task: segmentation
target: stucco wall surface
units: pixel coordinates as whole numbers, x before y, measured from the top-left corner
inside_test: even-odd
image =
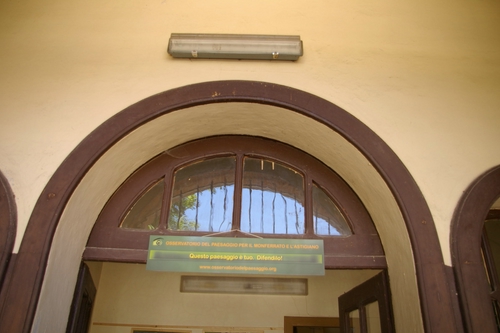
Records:
[[[19,220],[16,252],[33,207],[41,191],[55,170],[74,147],[98,125],[130,104],[161,91],[197,82],[230,79],[266,81],[291,86],[320,96],[344,108],[369,126],[395,150],[417,181],[429,204],[436,222],[446,262],[450,263],[448,246],[449,222],[458,198],[470,182],[485,170],[500,163],[498,148],[500,116],[500,3],[496,1],[440,1],[401,2],[389,0],[372,3],[361,1],[262,1],[240,2],[224,0],[204,1],[147,1],[127,0],[106,2],[92,0],[80,1],[42,0],[0,3],[0,39],[2,46],[0,57],[0,168],[8,179],[16,196]],[[196,60],[175,60],[166,54],[168,38],[171,32],[284,34],[299,34],[304,42],[305,54],[298,62]]]

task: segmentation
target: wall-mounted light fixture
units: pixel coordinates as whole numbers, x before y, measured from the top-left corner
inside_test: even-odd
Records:
[[[172,33],[169,40],[168,53],[175,58],[235,59],[241,59],[282,60],[296,60],[303,55],[303,46],[299,36],[285,35],[250,35],[228,34],[204,34]]]

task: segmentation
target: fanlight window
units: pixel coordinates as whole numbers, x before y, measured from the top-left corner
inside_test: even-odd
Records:
[[[294,168],[268,158],[244,156],[243,161],[243,170],[241,178],[237,180],[241,185],[239,200],[239,230],[248,233],[295,235],[302,235],[306,233],[305,202],[305,179],[303,174]],[[198,160],[177,169],[173,175],[173,183],[168,213],[167,229],[175,231],[225,232],[234,229],[233,216],[235,204],[235,193],[237,156],[225,156]],[[165,186],[163,178],[154,184],[132,205],[121,223],[121,228],[154,230],[159,227]],[[350,227],[340,210],[327,193],[317,185],[313,183],[312,198],[314,233],[325,236],[347,236],[352,234]]]
[[[364,268],[386,268],[384,253],[376,230],[367,211],[352,189],[331,169],[313,157],[293,147],[267,139],[244,136],[221,136],[201,139],[178,146],[156,156],[134,172],[115,192],[101,212],[91,233],[83,256],[84,260],[99,260],[127,262],[146,262],[149,240],[152,235],[167,235],[244,237],[324,239],[325,268],[357,267]]]

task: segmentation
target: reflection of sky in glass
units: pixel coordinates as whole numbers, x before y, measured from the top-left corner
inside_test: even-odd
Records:
[[[304,178],[299,172],[283,164],[266,159],[245,157],[243,168],[240,225],[240,231],[251,233],[280,234],[300,235],[305,233],[304,186]],[[195,162],[176,171],[168,220],[168,228],[172,230],[201,231],[216,233],[230,231],[232,227],[236,158],[232,157],[219,157]],[[313,183],[313,222],[314,232],[319,235],[346,236],[353,234],[343,215],[327,193],[317,185]]]
[[[313,221],[315,234],[320,235],[344,236],[351,235],[352,233],[344,217],[338,208],[327,194],[315,184],[313,186]]]
[[[209,189],[198,192],[197,203],[198,205],[190,209],[186,209],[184,213],[185,218],[189,221],[197,221],[197,227],[188,230],[221,232],[226,231],[230,231],[232,226],[233,201],[234,193],[234,185],[222,186],[214,187],[213,192]]]
[[[169,215],[168,226],[170,230],[183,230],[217,232],[227,231],[231,230],[234,194],[235,162],[235,157],[219,157],[193,163],[178,170],[174,176],[174,185]]]
[[[268,191],[255,189],[251,190],[247,188],[243,189],[242,198],[241,230],[245,232],[276,234],[304,234],[304,208],[302,204],[293,198],[287,197],[279,193]]]
[[[243,180],[241,222],[241,230],[245,232],[254,233],[283,234],[304,234],[305,230],[304,215],[304,199],[303,178],[300,173],[279,163],[267,160],[251,158],[245,158]]]

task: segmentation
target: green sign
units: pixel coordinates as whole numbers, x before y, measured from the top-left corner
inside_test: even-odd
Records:
[[[147,270],[201,273],[248,274],[287,275],[324,275],[324,252],[322,240],[272,239],[247,238],[207,237],[177,236],[153,236],[150,239],[147,263]]]

